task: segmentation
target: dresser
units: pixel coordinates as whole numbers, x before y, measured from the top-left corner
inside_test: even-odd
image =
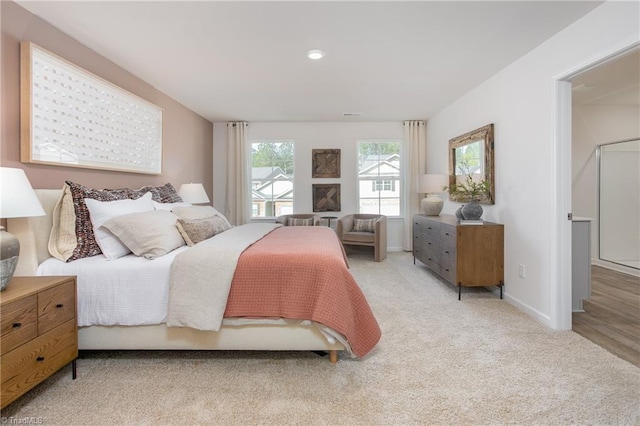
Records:
[[[66,365],[72,362],[72,378],[76,379],[76,359],[78,355],[77,321],[76,312],[76,278],[71,276],[61,277],[13,277],[4,291],[0,292],[0,365],[1,391],[0,404],[3,408]]]
[[[461,300],[461,287],[486,286],[499,286],[501,299],[504,282],[504,225],[489,222],[485,222],[481,225],[461,225],[455,216],[449,215],[433,216],[413,215],[413,248],[414,264],[417,259],[446,281],[458,287],[458,299]]]

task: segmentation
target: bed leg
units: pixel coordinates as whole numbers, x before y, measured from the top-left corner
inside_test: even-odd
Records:
[[[329,350],[329,359],[332,364],[336,364],[338,361],[338,354],[337,350]]]

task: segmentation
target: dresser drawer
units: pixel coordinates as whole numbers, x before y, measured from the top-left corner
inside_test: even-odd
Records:
[[[423,226],[423,231],[427,235],[434,238],[439,239],[440,237],[441,226],[439,223],[432,221],[426,221]]]
[[[451,247],[455,247],[456,243],[456,228],[452,226],[442,225],[440,232],[440,239],[442,242],[443,246]]]
[[[42,334],[75,317],[76,312],[75,301],[75,288],[73,280],[62,284],[41,292],[38,295],[38,334]]]
[[[0,349],[2,355],[36,337],[37,335],[37,296],[33,295],[2,306],[0,317],[1,339]]]
[[[16,349],[2,356],[0,368],[1,383],[1,406],[5,406],[58,370],[76,358],[78,353],[77,340],[77,333],[75,319],[71,319],[56,329],[44,334]]]
[[[444,264],[440,266],[440,270],[439,272],[442,277],[448,282],[452,284],[457,285],[456,276],[456,271],[455,267],[451,267],[450,265],[444,265]]]

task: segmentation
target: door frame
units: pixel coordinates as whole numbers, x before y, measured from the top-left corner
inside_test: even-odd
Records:
[[[553,185],[554,203],[552,223],[554,227],[551,262],[551,268],[553,276],[551,294],[551,325],[554,330],[572,330],[571,292],[572,286],[571,243],[572,239],[571,222],[567,216],[571,213],[572,195],[572,115],[571,106],[572,100],[571,79],[586,71],[590,70],[626,54],[640,47],[640,40],[634,38],[622,42],[594,55],[583,62],[555,76],[554,126],[555,130],[553,155],[554,167]]]

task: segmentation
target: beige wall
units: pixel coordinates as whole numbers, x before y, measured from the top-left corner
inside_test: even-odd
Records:
[[[71,180],[94,188],[137,187],[147,184],[163,184],[170,181],[177,189],[182,183],[202,182],[211,199],[213,190],[212,173],[212,154],[213,124],[130,73],[84,46],[81,42],[71,38],[13,2],[1,1],[1,88],[0,166],[23,168],[35,188],[61,188],[65,180]],[[22,40],[30,41],[107,80],[122,88],[163,108],[163,173],[159,176],[117,172],[100,171],[67,167],[24,164],[20,163],[20,117],[19,45]]]

